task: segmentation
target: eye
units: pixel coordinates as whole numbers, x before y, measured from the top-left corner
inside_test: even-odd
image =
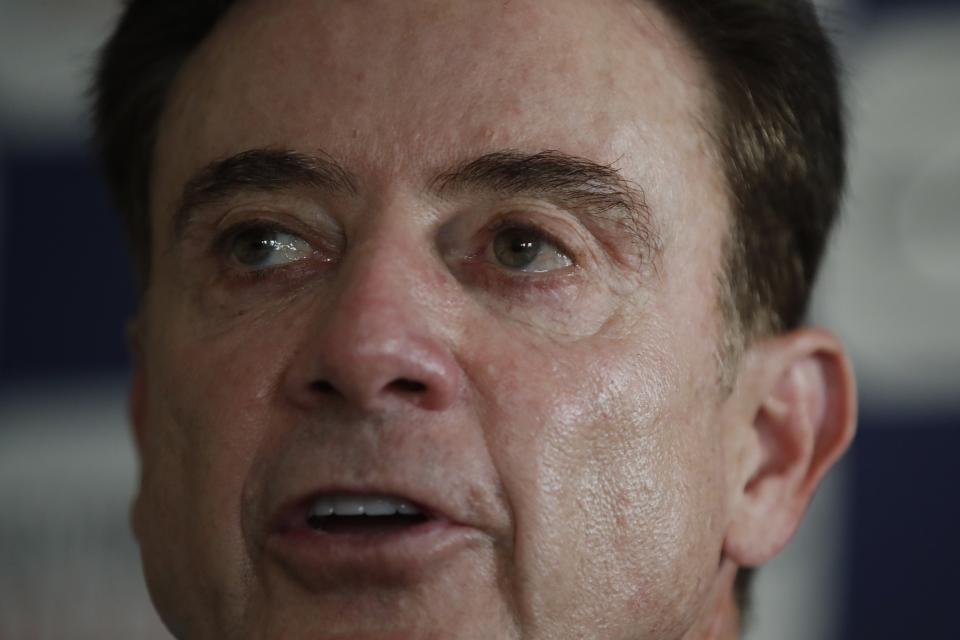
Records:
[[[255,269],[264,269],[284,265],[308,258],[315,252],[313,248],[307,241],[292,233],[258,225],[238,231],[229,238],[227,249],[231,257],[243,266]]]
[[[573,261],[555,243],[539,230],[523,227],[510,227],[497,231],[488,249],[488,258],[511,270],[533,273],[542,273],[561,269],[572,265]]]

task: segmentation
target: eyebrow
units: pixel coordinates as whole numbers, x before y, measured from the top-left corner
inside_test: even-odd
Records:
[[[192,221],[197,208],[243,191],[274,192],[296,187],[302,187],[348,195],[356,195],[358,191],[356,178],[330,156],[322,152],[310,155],[290,150],[262,148],[245,151],[210,163],[185,184],[174,219],[174,229],[177,237],[181,237]]]
[[[628,180],[613,166],[551,150],[534,153],[507,150],[481,155],[437,176],[429,184],[429,190],[441,197],[485,190],[498,196],[529,197],[541,199],[604,224],[614,224],[633,237],[645,256],[656,252],[659,244],[642,188]],[[307,154],[285,149],[262,148],[249,150],[210,163],[186,183],[174,219],[174,231],[180,238],[192,222],[197,208],[243,191],[273,192],[296,187],[303,187],[350,196],[358,195],[357,178],[327,153]]]
[[[625,178],[613,164],[609,165],[551,150],[531,154],[508,150],[483,155],[439,176],[433,181],[432,189],[441,196],[463,191],[488,191],[497,195],[527,196],[542,199],[591,219],[619,226],[639,243],[645,255],[654,254],[659,248],[658,236],[655,232],[652,216],[641,187]]]

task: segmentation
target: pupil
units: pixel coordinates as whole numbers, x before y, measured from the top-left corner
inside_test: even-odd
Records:
[[[519,269],[530,265],[540,253],[542,241],[537,234],[526,230],[509,230],[499,235],[495,241],[495,254],[502,264],[508,267]]]
[[[247,265],[256,265],[268,260],[271,254],[276,248],[277,243],[272,232],[267,232],[259,230],[252,230],[241,233],[236,239],[235,252],[239,261]]]

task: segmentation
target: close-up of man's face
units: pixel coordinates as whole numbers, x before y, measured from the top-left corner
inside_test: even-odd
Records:
[[[150,176],[150,274],[133,332],[137,360],[130,409],[143,473],[132,516],[152,599],[177,638],[665,639],[727,637],[737,615],[731,592],[739,567],[758,566],[777,553],[792,534],[818,480],[853,435],[852,382],[843,352],[830,333],[808,328],[743,344],[725,298],[732,205],[712,126],[718,95],[701,57],[667,15],[648,2],[561,0],[453,1],[247,0],[231,8],[178,72],[158,123]]]

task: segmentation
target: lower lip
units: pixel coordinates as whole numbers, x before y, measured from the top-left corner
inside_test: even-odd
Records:
[[[345,533],[329,533],[304,526],[274,532],[267,540],[266,551],[288,571],[308,586],[319,589],[341,586],[346,582],[355,583],[377,583],[416,582],[434,567],[479,541],[478,530],[435,519],[404,528],[379,532]]]

